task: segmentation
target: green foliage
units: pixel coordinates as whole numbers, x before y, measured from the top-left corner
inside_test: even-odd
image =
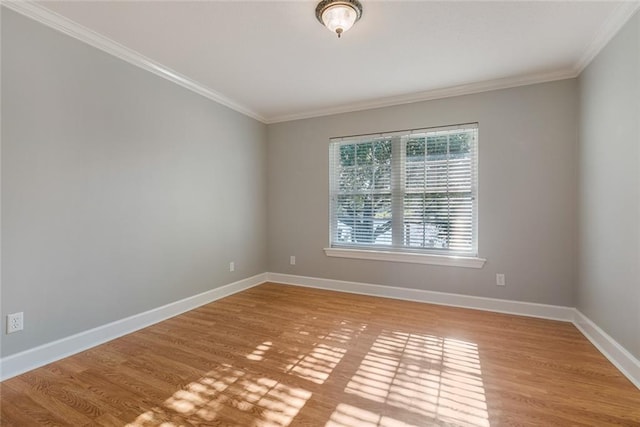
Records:
[[[390,165],[391,161],[392,144],[390,140],[381,140],[362,143],[357,143],[340,146],[340,165],[343,167],[349,167],[358,165],[363,166]]]
[[[406,150],[406,154],[408,158],[422,157],[433,158],[443,157],[448,155],[455,156],[470,153],[471,143],[470,134],[465,131],[460,133],[417,137],[413,137],[407,141]]]
[[[391,212],[391,202],[390,197],[392,141],[388,139],[344,145],[340,146],[340,163],[341,169],[339,183],[341,195],[338,202],[338,220],[351,228],[351,241],[362,243],[374,243],[379,236],[389,230],[391,223],[390,219],[382,225],[374,226],[374,219],[390,218]],[[377,190],[385,192],[381,194],[372,194]]]

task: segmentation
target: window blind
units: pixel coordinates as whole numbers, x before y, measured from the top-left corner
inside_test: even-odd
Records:
[[[476,256],[477,252],[477,158],[478,124],[461,125],[336,138],[330,140],[330,241],[332,247],[363,248]]]

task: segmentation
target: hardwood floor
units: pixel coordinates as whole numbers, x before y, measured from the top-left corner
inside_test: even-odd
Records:
[[[64,426],[306,426],[532,426],[611,425],[640,426],[640,391],[632,385],[569,323],[271,284],[264,284],[1,383],[1,426],[59,425]]]

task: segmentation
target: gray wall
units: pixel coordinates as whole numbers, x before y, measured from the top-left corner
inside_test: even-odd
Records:
[[[639,358],[640,354],[640,131],[640,18],[636,15],[577,80],[568,80],[472,95],[270,125],[264,125],[10,11],[2,9],[2,329],[8,312],[25,311],[25,331],[2,337],[2,357],[266,271],[570,306],[574,305]],[[336,136],[479,121],[479,255],[489,260],[482,270],[325,257],[322,248],[328,245],[328,139]],[[495,287],[495,273],[506,273],[507,287]],[[228,272],[228,262],[236,261],[236,273]],[[297,265],[289,266],[289,255],[297,256]]]
[[[270,125],[268,129],[268,271],[276,272],[525,301],[572,306],[576,266],[575,252],[577,207],[577,81],[573,79],[562,81],[458,97]],[[463,123],[479,121],[479,256],[488,259],[483,269],[473,269],[335,258],[327,258],[322,249],[328,245],[328,145],[329,137]],[[506,273],[507,286],[503,288],[495,286],[496,272]],[[296,266],[289,265],[289,255],[297,256]]]
[[[107,54],[3,8],[2,17],[2,327],[4,333],[6,313],[24,311],[25,331],[10,335],[2,334],[2,356],[8,355],[227,284],[266,271],[266,126]],[[231,260],[236,261],[236,272],[228,272]]]
[[[640,54],[640,14],[636,14],[579,77],[580,99],[580,215],[579,278],[576,290],[577,308],[638,358],[640,358]]]

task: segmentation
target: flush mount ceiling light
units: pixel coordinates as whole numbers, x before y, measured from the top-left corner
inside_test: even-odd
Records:
[[[347,31],[353,26],[355,22],[359,20],[362,14],[362,4],[357,0],[322,0],[317,6],[315,11],[317,19],[331,31],[336,33],[340,39],[342,33]]]

